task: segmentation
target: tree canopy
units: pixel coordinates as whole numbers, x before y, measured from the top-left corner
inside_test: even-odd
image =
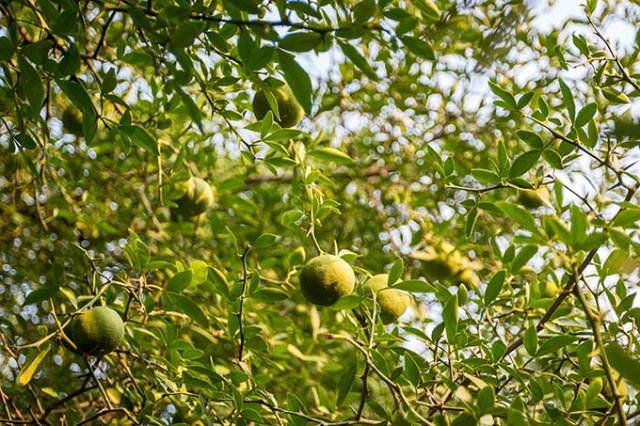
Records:
[[[639,265],[640,126],[632,110],[640,97],[640,5],[628,0],[560,2],[577,13],[555,16],[561,5],[513,0],[14,0],[0,4],[0,424],[383,425],[627,425],[640,420],[639,307],[635,299]]]

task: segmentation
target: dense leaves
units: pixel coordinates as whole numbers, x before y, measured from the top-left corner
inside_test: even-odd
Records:
[[[422,0],[278,1],[17,0],[0,3],[0,424],[345,424],[523,425],[634,424],[640,419],[637,286],[639,262],[640,127],[635,108],[640,96],[638,6],[634,1],[593,0],[550,7],[546,2]],[[300,271],[318,253],[340,256],[356,274],[356,287],[322,306],[311,305],[300,290]],[[106,353],[74,351],[69,327],[83,312],[107,305],[124,320],[124,341]],[[386,273],[381,291],[363,285],[370,277]],[[323,268],[314,279],[330,289],[335,283]]]

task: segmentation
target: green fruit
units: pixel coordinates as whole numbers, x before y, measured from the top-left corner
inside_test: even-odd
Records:
[[[301,290],[305,298],[311,303],[322,306],[329,306],[335,303],[340,297],[351,294],[354,288],[356,281],[354,273],[350,265],[339,257],[331,255],[319,255],[308,261],[302,269],[300,275],[300,284]]]
[[[80,138],[83,134],[82,125],[82,115],[78,110],[71,106],[65,108],[62,114],[62,121],[65,132],[72,134]]]
[[[534,209],[542,206],[549,203],[550,195],[549,190],[545,187],[541,187],[535,190],[528,189],[520,190],[518,194],[517,200],[520,205],[526,208]]]
[[[554,281],[548,280],[543,284],[542,293],[543,297],[548,298],[554,298],[559,294],[560,290],[558,286]]]
[[[410,298],[407,294],[400,290],[388,288],[388,274],[377,274],[366,281],[364,285],[368,292],[375,292],[377,301],[380,307],[380,317],[385,325],[394,322],[403,315],[410,304]]]
[[[295,98],[288,87],[282,86],[271,91],[277,102],[279,115],[280,119],[278,121],[274,111],[274,120],[282,127],[294,127],[301,121],[304,116],[304,110]],[[263,91],[257,91],[253,100],[253,111],[258,120],[262,120],[269,110],[272,110]]]
[[[469,269],[465,269],[458,274],[457,279],[458,283],[461,283],[465,285],[467,289],[472,290],[478,289],[479,283],[479,278],[473,270]]]
[[[386,288],[381,290],[377,294],[377,300],[381,308],[380,317],[385,325],[396,321],[401,317],[410,305],[410,297],[403,291],[391,288]]]
[[[175,202],[177,206],[171,209],[172,216],[176,218],[189,218],[197,216],[205,212],[213,204],[214,198],[213,192],[209,184],[201,178],[193,177],[187,181],[180,184],[184,186],[185,191],[184,195]]]
[[[364,285],[367,290],[367,294],[370,294],[370,292],[377,292],[387,287],[388,287],[388,274],[378,274],[373,276],[366,281]]]
[[[458,264],[456,263],[454,259],[438,255],[438,256],[424,262],[425,273],[426,272],[430,279],[435,279],[442,280],[451,278],[456,272],[458,268]]]
[[[116,349],[120,344],[124,337],[124,324],[119,314],[109,307],[96,307],[85,312],[74,318],[64,331],[70,339],[75,345],[78,352],[89,355],[104,355]]]

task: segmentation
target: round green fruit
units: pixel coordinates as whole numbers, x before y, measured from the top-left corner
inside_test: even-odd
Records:
[[[436,279],[441,280],[450,279],[457,271],[459,266],[455,259],[446,257],[441,255],[437,255],[431,259],[424,261],[424,268],[426,273],[430,279]]]
[[[558,286],[554,281],[548,280],[542,286],[542,293],[543,297],[548,298],[554,298],[559,294],[560,290]]]
[[[384,324],[389,324],[399,319],[404,313],[410,305],[410,297],[403,291],[391,288],[387,288],[380,290],[377,294],[377,300],[381,309],[380,315],[381,319]]]
[[[213,192],[209,184],[201,178],[193,177],[187,181],[180,184],[184,186],[185,192],[182,197],[175,201],[176,207],[171,208],[171,213],[173,217],[191,218],[206,212],[209,207],[213,204],[214,198]]]
[[[458,274],[457,278],[458,282],[464,284],[468,290],[474,290],[478,288],[480,281],[478,276],[473,270],[469,269],[464,269]]]
[[[410,299],[408,295],[402,291],[388,287],[388,274],[377,274],[365,282],[364,286],[370,292],[375,292],[377,301],[380,307],[380,317],[385,325],[394,322],[403,315],[410,304]]]
[[[300,275],[300,284],[301,290],[305,298],[311,303],[322,306],[328,306],[332,305],[341,297],[351,294],[354,288],[356,280],[355,275],[350,265],[339,257],[331,255],[319,255],[308,261],[302,269]]]
[[[288,87],[282,86],[271,91],[277,102],[280,120],[275,119],[276,115],[274,111],[274,120],[282,127],[286,128],[295,126],[301,121],[304,116],[304,110],[295,98]],[[258,120],[262,120],[267,113],[271,108],[263,91],[257,91],[253,100],[253,111]]]
[[[82,121],[82,115],[78,110],[71,106],[65,108],[62,114],[62,120],[64,131],[79,137],[83,136]]]
[[[124,337],[124,324],[119,314],[109,307],[95,307],[75,317],[66,328],[65,332],[70,339],[75,345],[78,352],[88,355],[103,355],[113,351],[119,346]]]
[[[377,292],[387,287],[388,287],[388,274],[378,274],[373,276],[366,281],[364,285],[368,292]]]
[[[520,190],[518,194],[517,200],[520,205],[526,208],[533,209],[537,208],[549,203],[550,195],[549,190],[545,187],[541,187],[535,190],[529,189]]]

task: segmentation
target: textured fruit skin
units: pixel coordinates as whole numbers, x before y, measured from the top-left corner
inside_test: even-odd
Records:
[[[546,281],[543,285],[542,292],[543,296],[547,298],[553,298],[557,296],[559,294],[560,290],[556,283],[552,281]]]
[[[302,269],[300,275],[300,288],[305,298],[311,303],[322,306],[329,306],[334,304],[340,297],[351,294],[354,288],[356,280],[355,275],[350,265],[339,257],[331,255],[319,255],[308,261]]]
[[[468,290],[474,290],[478,288],[479,284],[479,279],[477,275],[473,270],[469,269],[464,269],[457,275],[457,280],[465,285]]]
[[[377,274],[368,279],[365,283],[365,287],[369,292],[372,291],[377,292],[387,287],[388,287],[388,274]]]
[[[520,205],[526,208],[533,209],[540,207],[544,205],[549,201],[550,195],[549,190],[545,187],[541,187],[535,190],[521,190],[519,191],[517,200]]]
[[[78,352],[89,355],[104,355],[116,349],[120,344],[124,337],[124,324],[119,314],[109,307],[96,307],[85,312],[74,318],[65,330],[65,332],[72,342],[76,345]]]
[[[377,294],[377,300],[381,308],[380,317],[384,324],[389,324],[399,319],[404,313],[410,305],[410,297],[405,293],[403,291],[391,288],[381,289]]]
[[[275,121],[282,127],[294,127],[301,121],[304,116],[304,111],[287,86],[282,86],[272,91],[272,92],[277,101],[280,119]],[[255,95],[253,101],[253,111],[258,120],[261,120],[267,113],[271,109],[263,92],[258,90]]]
[[[78,137],[83,136],[82,123],[82,117],[80,112],[73,107],[69,106],[70,107],[65,108],[62,114],[62,121],[65,132],[72,134]]]
[[[402,316],[410,304],[410,298],[407,294],[400,290],[388,288],[388,274],[377,274],[366,281],[364,285],[368,292],[375,292],[377,301],[380,307],[380,318],[384,324],[389,324],[395,321]]]
[[[172,217],[179,218],[179,217],[188,218],[197,216],[205,212],[214,203],[214,194],[209,184],[201,178],[193,177],[184,183],[186,191],[184,195],[179,199],[174,202],[178,205],[172,208],[171,211]]]

